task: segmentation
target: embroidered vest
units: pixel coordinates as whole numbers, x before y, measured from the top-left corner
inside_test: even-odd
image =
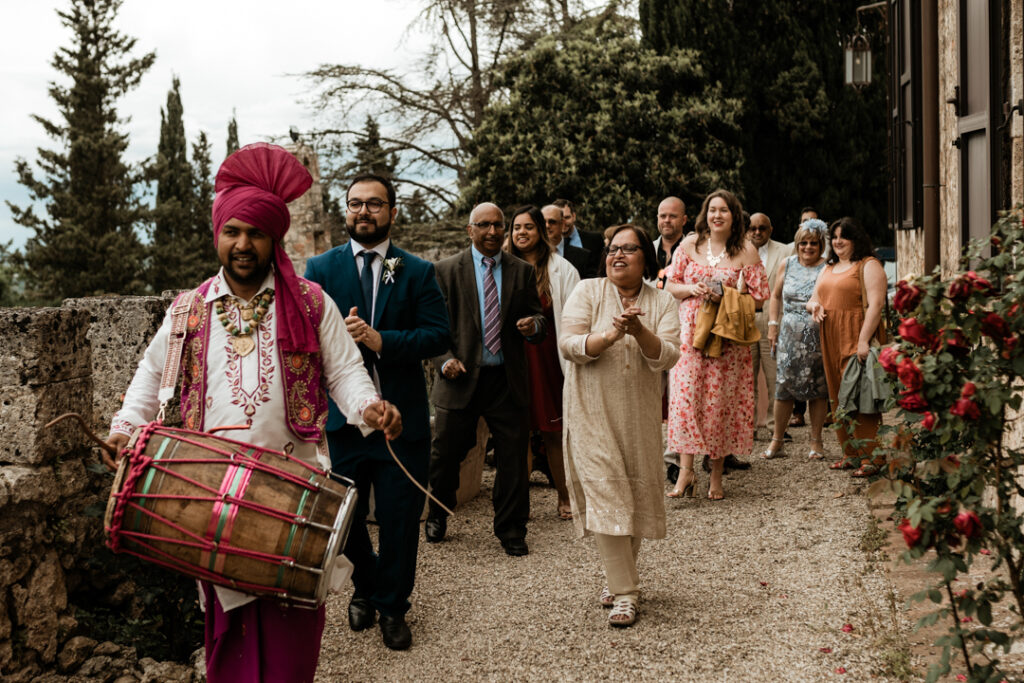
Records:
[[[328,403],[326,385],[323,377],[321,353],[288,353],[278,347],[285,396],[286,418],[289,428],[298,439],[305,442],[319,442],[328,417]],[[189,429],[203,431],[207,388],[207,355],[209,348],[210,328],[214,319],[211,314],[212,304],[205,301],[205,296],[212,282],[213,277],[196,288],[197,295],[188,314],[181,369],[180,407],[183,424]],[[299,290],[304,312],[311,318],[318,334],[324,308],[324,296],[320,287],[303,279],[299,279]]]

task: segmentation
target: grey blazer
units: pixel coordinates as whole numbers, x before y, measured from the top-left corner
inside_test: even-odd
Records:
[[[438,262],[435,267],[437,281],[446,302],[450,324],[451,345],[448,351],[431,359],[438,373],[431,392],[431,401],[439,407],[451,410],[465,409],[474,393],[479,375],[482,346],[482,331],[478,296],[471,249]],[[529,401],[529,382],[524,342],[537,343],[543,339],[546,325],[536,287],[536,278],[534,266],[503,251],[499,255],[502,271],[501,294],[501,337],[504,366],[513,400],[519,406],[525,407]],[[468,372],[453,380],[445,379],[440,371],[444,363],[453,358],[460,360]],[[538,333],[526,339],[517,329],[516,321],[525,317],[533,317],[537,324]]]

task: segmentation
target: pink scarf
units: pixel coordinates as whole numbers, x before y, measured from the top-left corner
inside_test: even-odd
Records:
[[[277,273],[275,298],[278,317],[277,341],[285,351],[312,353],[319,349],[316,331],[302,309],[295,269],[280,243],[290,227],[290,215],[286,204],[305,194],[312,184],[312,177],[303,165],[282,147],[265,143],[254,143],[241,148],[224,161],[217,174],[215,184],[216,197],[213,204],[212,215],[215,244],[225,223],[232,218],[254,225],[269,234],[275,242],[274,263]]]

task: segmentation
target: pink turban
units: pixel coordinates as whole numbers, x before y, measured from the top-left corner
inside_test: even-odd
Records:
[[[224,161],[217,174],[215,184],[216,197],[213,204],[212,215],[215,244],[225,223],[233,217],[259,228],[271,236],[275,242],[274,261],[276,272],[276,310],[278,314],[277,339],[283,350],[291,352],[314,352],[319,349],[317,333],[308,317],[304,315],[299,293],[299,284],[293,265],[280,243],[291,225],[287,204],[304,194],[312,185],[312,177],[303,165],[282,147],[265,143],[254,143],[241,148]]]

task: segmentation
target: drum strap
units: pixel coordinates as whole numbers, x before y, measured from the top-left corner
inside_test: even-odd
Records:
[[[178,297],[171,309],[171,327],[164,367],[162,373],[158,396],[160,407],[157,421],[163,423],[165,415],[165,408],[174,395],[177,383],[189,312],[198,293],[197,290],[192,290]]]

